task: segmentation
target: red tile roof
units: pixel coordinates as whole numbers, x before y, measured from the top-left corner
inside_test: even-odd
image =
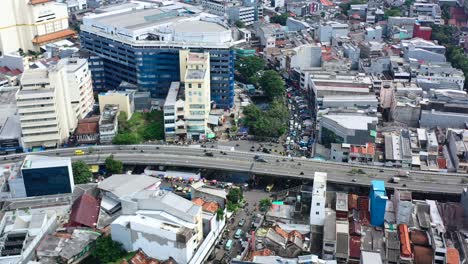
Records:
[[[96,122],[80,122],[78,123],[77,132],[75,132],[79,135],[84,134],[96,134],[100,131],[98,131],[99,126],[98,121]]]
[[[205,202],[202,207],[203,210],[206,211],[213,213],[214,213],[218,210],[219,206],[216,202]]]
[[[200,206],[204,206],[202,205],[206,202],[201,198],[196,198],[192,200],[193,203]]]
[[[88,194],[84,194],[76,200],[73,204],[71,211],[70,218],[70,225],[80,225],[94,228],[98,220],[99,208],[100,206],[98,200],[92,196]]]
[[[289,234],[284,230],[278,226],[276,224],[273,228],[276,233],[277,233],[286,239],[290,238],[289,237]]]
[[[447,169],[447,161],[446,159],[442,157],[438,157],[437,160],[437,162],[439,169]]]
[[[131,264],[158,264],[161,263],[157,260],[147,256],[140,248],[135,256],[130,259],[129,262]]]
[[[205,201],[201,198],[196,198],[192,200],[193,203],[197,205],[202,206],[203,211],[214,213],[219,209],[219,207],[218,203],[214,202],[209,202]]]
[[[32,41],[34,45],[40,45],[59,40],[74,36],[76,36],[76,32],[70,29],[66,29],[64,30],[48,34],[35,37]]]

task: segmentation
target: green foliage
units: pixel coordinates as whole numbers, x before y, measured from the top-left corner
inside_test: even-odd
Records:
[[[259,84],[264,91],[267,98],[271,101],[275,100],[277,98],[282,98],[284,95],[285,89],[285,85],[283,80],[279,74],[275,71],[271,70],[266,70],[262,75],[258,81]]]
[[[287,124],[289,112],[286,106],[279,101],[273,101],[267,111],[262,111],[256,106],[252,104],[244,108],[243,115],[244,113],[244,118],[243,123],[250,128],[250,133],[257,136],[268,137],[278,137],[284,134],[287,130]]]
[[[248,56],[244,57],[240,57],[236,62],[235,68],[240,74],[243,78],[245,80],[247,80],[252,77],[256,75],[256,73],[264,69],[265,65],[265,61],[261,58],[256,56]]]
[[[260,210],[262,211],[266,211],[271,207],[272,203],[271,199],[267,198],[262,198],[259,202]]]
[[[414,0],[405,0],[404,4],[405,6],[409,7],[416,1]]]
[[[239,20],[235,22],[235,26],[239,28],[244,28],[245,27],[245,23],[240,20]]]
[[[123,249],[121,244],[112,240],[113,239],[109,236],[104,237],[102,236],[96,240],[95,246],[91,253],[91,256],[99,261],[99,263],[107,263],[116,261],[121,258],[126,254],[126,251]]]
[[[228,200],[226,205],[227,209],[229,212],[233,212],[237,211],[239,207],[237,206],[239,205]]]
[[[393,8],[385,10],[384,15],[384,19],[388,19],[390,17],[396,17],[401,16],[401,10],[397,8]]]
[[[113,140],[113,144],[121,145],[130,144],[138,144],[144,141],[155,140],[160,140],[164,139],[163,111],[153,111],[151,112],[143,113],[137,112],[133,114],[130,120],[127,120],[127,116],[125,112],[121,112],[118,117],[119,125],[119,129],[118,134]]]
[[[89,169],[88,165],[83,161],[76,161],[72,163],[72,167],[74,182],[75,184],[79,184],[88,183],[92,177],[92,173]]]
[[[241,188],[231,188],[227,196],[226,195],[227,200],[233,203],[234,204],[238,204],[242,201],[243,197],[243,192]]]
[[[105,163],[106,171],[111,174],[119,174],[123,173],[123,164],[121,161],[117,160],[114,159],[113,155],[110,155],[110,156],[106,158]]]
[[[218,208],[216,212],[216,219],[217,221],[221,221],[224,217],[224,211],[220,208]]]
[[[322,18],[324,18],[326,14],[324,14],[326,13],[322,11],[320,14]]]
[[[286,13],[284,13],[280,15],[275,15],[270,18],[270,22],[273,23],[277,23],[283,26],[287,25],[286,24],[286,20],[287,22],[288,14]]]
[[[447,50],[446,55],[448,61],[451,62],[452,66],[461,70],[462,70],[465,75],[465,85],[464,89],[467,90],[468,88],[468,59],[463,50],[463,49],[457,46],[458,45],[457,40],[453,36],[457,35],[457,28],[449,25],[432,25],[432,40],[437,40],[439,44],[446,46]]]
[[[141,141],[139,136],[137,135],[139,134],[127,133],[120,133],[116,135],[112,141],[114,145],[124,145],[139,144]]]
[[[331,147],[331,143],[337,143],[339,144],[344,142],[343,138],[339,136],[338,136],[332,131],[326,128],[322,128],[322,132],[321,139],[322,143],[326,148],[330,148]]]

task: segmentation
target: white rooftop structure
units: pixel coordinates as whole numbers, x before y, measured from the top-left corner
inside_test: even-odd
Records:
[[[322,117],[325,118],[332,120],[341,126],[347,129],[354,130],[367,130],[368,128],[368,124],[370,123],[377,122],[378,118],[373,116],[353,115],[327,115]]]
[[[147,45],[156,43],[160,46],[172,45],[186,45],[195,46],[198,44],[205,47],[209,44],[214,47],[219,46],[230,46],[233,42],[231,30],[223,21],[220,17],[205,13],[201,13],[190,15],[182,10],[173,10],[166,8],[147,8],[121,12],[111,12],[87,16],[83,18],[82,30],[105,37],[135,45],[136,44]]]
[[[41,168],[60,167],[69,166],[71,163],[71,158],[67,157],[53,157],[37,155],[27,155],[23,163],[22,168],[23,169],[36,169]]]
[[[311,206],[310,219],[310,225],[316,225],[323,226],[325,219],[325,211],[326,193],[327,173],[321,172],[315,172],[314,177]]]

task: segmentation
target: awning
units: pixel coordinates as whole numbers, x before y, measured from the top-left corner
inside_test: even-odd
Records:
[[[210,139],[215,138],[216,137],[214,133],[209,133],[208,135],[207,133],[207,138]]]
[[[53,42],[59,40],[74,36],[76,35],[76,32],[70,29],[65,29],[67,30],[64,30],[48,34],[39,36],[37,36],[32,40],[33,44],[37,45],[41,45],[47,43]]]
[[[34,5],[44,3],[50,2],[52,0],[30,0],[30,4]]]

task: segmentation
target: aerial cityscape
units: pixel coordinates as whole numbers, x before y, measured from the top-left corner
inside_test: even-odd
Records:
[[[468,1],[460,0],[0,0],[0,264],[315,264],[468,264],[468,37]]]

